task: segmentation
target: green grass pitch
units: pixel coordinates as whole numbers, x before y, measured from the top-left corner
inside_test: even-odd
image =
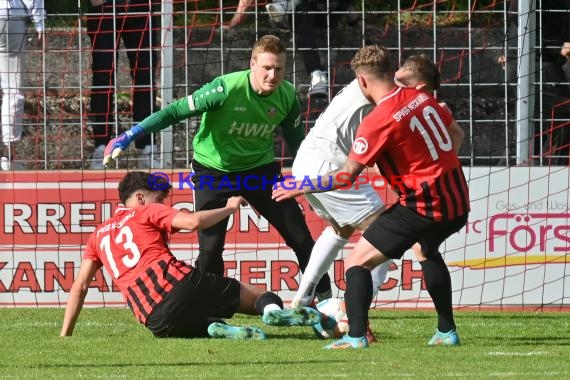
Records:
[[[546,312],[540,313],[473,312],[461,311],[455,314],[462,343],[461,347],[428,347],[426,343],[435,329],[436,317],[433,311],[391,311],[375,310],[371,312],[371,324],[380,342],[365,350],[332,352],[322,348],[327,342],[316,338],[309,327],[282,328],[263,326],[259,318],[238,316],[231,321],[235,324],[248,324],[263,327],[270,339],[263,342],[246,342],[206,339],[156,339],[142,326],[137,323],[128,309],[83,309],[73,337],[63,338],[58,337],[64,309],[2,309],[0,318],[2,342],[0,357],[0,378],[117,379],[187,379],[192,378],[233,379],[362,379],[425,378],[482,379],[570,379],[570,319],[567,313]]]

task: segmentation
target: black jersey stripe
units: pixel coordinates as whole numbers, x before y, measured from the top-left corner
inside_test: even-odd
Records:
[[[461,209],[457,215],[458,216],[463,215],[467,213],[469,209],[469,202],[468,191],[462,169],[459,167],[452,173],[456,188],[458,193],[460,197],[461,203],[460,202]]]
[[[173,286],[178,283],[178,281],[170,272],[169,274],[169,269],[172,268],[172,265],[169,266],[168,263],[163,260],[162,260],[158,263],[162,271],[163,275],[166,282],[169,284]]]
[[[191,272],[191,268],[188,266],[183,262],[180,261],[176,263],[178,264],[172,266],[172,268],[175,272],[176,270],[177,277],[182,278],[186,275]]]
[[[135,284],[137,285],[139,289],[141,294],[144,296],[146,303],[150,306],[150,310],[152,310],[155,304],[155,301],[152,296],[144,281],[143,281],[140,277],[135,280]]]
[[[158,294],[163,294],[165,290],[160,284],[158,280],[158,275],[151,267],[147,268],[145,272],[149,279],[152,284],[154,291]]]
[[[457,188],[456,184],[452,179],[452,173],[448,172],[444,174],[445,180],[444,184],[445,184],[447,195],[444,199],[443,197],[441,204],[445,204],[447,205],[451,204],[452,209],[449,213],[442,213],[445,219],[452,219],[459,216],[459,206],[457,197],[461,195],[457,192]]]
[[[135,313],[135,315],[141,315],[143,320],[147,319],[149,314],[145,309],[143,305],[140,301],[137,295],[134,290],[130,287],[126,289],[129,294],[130,299],[135,303],[135,306],[131,308]]]
[[[434,213],[433,200],[431,194],[430,187],[428,183],[424,181],[420,185],[422,189],[422,196],[424,205],[425,215],[427,217],[433,219],[434,217]]]
[[[443,216],[447,215],[448,211],[448,207],[447,202],[445,202],[446,197],[449,195],[445,194],[449,192],[444,189],[444,188],[447,181],[443,181],[444,183],[438,179],[435,183],[436,192],[441,201],[440,204],[440,212],[442,216]]]

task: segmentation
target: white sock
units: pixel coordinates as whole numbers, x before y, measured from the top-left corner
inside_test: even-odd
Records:
[[[269,304],[264,307],[263,312],[264,314],[268,312],[276,310],[280,310],[282,309],[279,305],[275,304]]]
[[[372,299],[374,303],[377,296],[380,287],[384,282],[387,276],[388,268],[391,260],[389,260],[377,266],[371,271],[373,287],[373,295]]]
[[[347,240],[337,235],[331,226],[324,229],[324,230],[316,241],[311,253],[309,262],[302,276],[300,285],[295,298],[300,298],[314,295],[308,293],[314,293],[315,286],[321,278],[328,270],[341,249],[346,245]]]

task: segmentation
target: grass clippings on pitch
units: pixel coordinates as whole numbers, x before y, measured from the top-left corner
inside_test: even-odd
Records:
[[[563,379],[570,378],[570,319],[567,313],[553,313],[457,312],[456,317],[462,343],[461,347],[428,347],[426,343],[435,329],[436,318],[433,312],[386,311],[376,310],[371,312],[372,326],[380,342],[363,351],[332,351],[322,349],[327,342],[317,339],[308,327],[281,328],[264,326],[258,317],[236,317],[232,323],[255,325],[264,328],[270,339],[262,342],[246,342],[206,339],[156,339],[143,327],[136,322],[128,309],[103,309],[83,309],[73,337],[62,338],[58,336],[63,314],[63,309],[2,309],[0,322],[2,334],[2,350],[0,356],[0,378],[42,378],[171,379],[206,378],[304,379],[369,378],[379,379],[402,378],[462,378]]]

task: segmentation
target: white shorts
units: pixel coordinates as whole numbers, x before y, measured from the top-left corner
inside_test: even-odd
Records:
[[[333,220],[341,227],[349,225],[355,227],[384,206],[384,202],[380,197],[375,189],[369,184],[359,184],[357,190],[353,187],[349,189],[337,190],[320,193],[305,194],[305,196],[317,214],[321,217],[328,220]],[[339,168],[335,164],[311,157],[300,157],[298,155],[293,164],[292,173],[296,180],[301,180],[305,178],[317,179],[319,175],[324,175]]]

